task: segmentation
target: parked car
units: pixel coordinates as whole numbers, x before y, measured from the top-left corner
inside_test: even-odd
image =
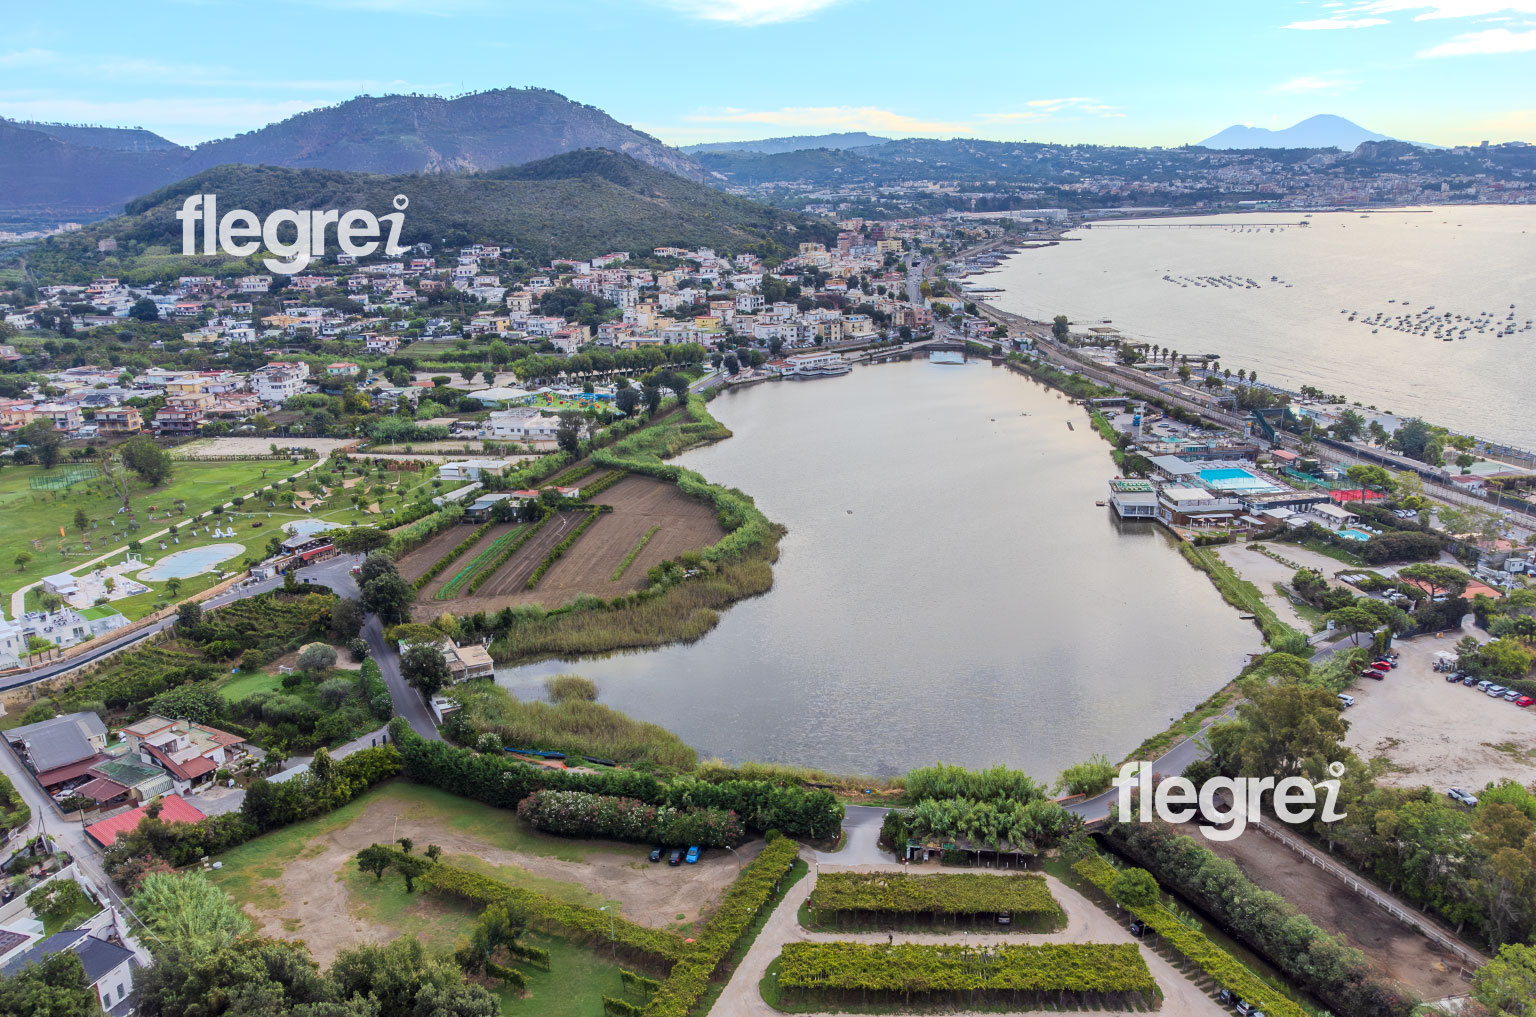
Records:
[[[1132,919],[1129,925],[1129,933],[1135,937],[1139,938],[1145,935],[1147,928],[1144,922],[1139,919]]]
[[[1011,912],[1007,911],[998,912],[996,919],[996,923],[1001,926],[1011,926]]]
[[[649,861],[653,863],[659,862],[663,856],[664,852],[664,848],[661,846],[657,846],[652,849],[649,854]]]
[[[682,864],[683,852],[681,849],[673,849],[668,856],[668,862],[669,866],[678,866]]]
[[[1351,707],[1356,704],[1356,699],[1352,696],[1341,692],[1337,697],[1345,709]]]
[[[1462,680],[1462,684],[1469,687],[1474,686],[1479,682],[1475,675],[1466,675]]]
[[[1492,684],[1485,690],[1485,694],[1494,698],[1499,698],[1503,696],[1507,690],[1504,686],[1496,684]]]
[[[1522,695],[1513,701],[1517,707],[1527,707],[1536,702],[1536,698],[1524,695]]]
[[[1224,987],[1219,990],[1217,998],[1218,1003],[1229,1006],[1234,1004],[1238,1001],[1238,997],[1229,989]]]
[[[1481,692],[1486,692],[1494,683],[1490,680],[1481,680],[1476,683],[1477,690]]]
[[[1398,666],[1396,662],[1389,658],[1383,657],[1377,657],[1372,662],[1372,666],[1377,667],[1385,667],[1389,670],[1394,669]]]
[[[1452,787],[1446,791],[1449,798],[1470,807],[1475,807],[1478,803],[1476,796],[1465,790],[1460,788]]]
[[[1241,1017],[1250,1017],[1253,1012],[1252,1005],[1245,1001],[1239,1000],[1235,1006],[1235,1012]]]
[[[1384,680],[1388,672],[1384,670],[1379,670],[1371,668],[1366,668],[1360,672],[1360,676],[1377,680]]]
[[[1446,676],[1446,681],[1452,683],[1462,681],[1462,676],[1458,673],[1451,673]]]
[[[701,848],[697,845],[688,847],[685,861],[689,864],[695,864],[700,860]]]
[[[1522,695],[1518,690],[1510,689],[1505,691],[1503,698],[1508,702],[1515,702],[1522,698]]]

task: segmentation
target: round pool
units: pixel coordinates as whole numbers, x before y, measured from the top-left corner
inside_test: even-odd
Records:
[[[219,543],[178,551],[168,555],[137,573],[139,581],[162,581],[173,578],[188,578],[210,571],[213,566],[244,551],[243,545],[231,543]]]
[[[285,531],[293,535],[302,535],[306,536],[321,532],[341,528],[338,524],[321,519],[305,519],[284,523],[282,527]]]

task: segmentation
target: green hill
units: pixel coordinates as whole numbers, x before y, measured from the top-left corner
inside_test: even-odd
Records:
[[[425,174],[375,175],[339,171],[234,165],[217,167],[127,203],[126,214],[37,245],[26,253],[38,281],[80,281],[100,273],[143,282],[199,268],[218,270],[228,258],[188,259],[179,257],[181,223],[174,217],[188,194],[216,193],[220,212],[246,208],[263,217],[278,208],[390,211],[397,193],[410,199],[400,240],[453,246],[477,242],[499,243],[526,258],[588,257],[619,249],[643,254],[658,246],[711,246],[722,252],[757,251],[766,255],[787,253],[801,240],[827,239],[827,226],[802,216],[736,197],[654,168],[625,154],[590,148],[484,174]],[[96,242],[109,238],[117,240],[119,252],[99,255]]]

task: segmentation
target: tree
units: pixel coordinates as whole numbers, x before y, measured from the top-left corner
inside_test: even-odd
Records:
[[[335,666],[337,658],[337,651],[332,647],[323,643],[312,643],[302,648],[296,662],[299,669],[312,672],[329,670]]]
[[[615,405],[620,412],[628,416],[633,414],[640,401],[640,396],[633,386],[626,383],[617,389],[615,396]]]
[[[200,605],[194,601],[189,601],[178,606],[177,628],[184,631],[196,628],[202,621],[202,610]]]
[[[87,981],[80,956],[71,950],[61,950],[36,963],[28,965],[12,976],[0,978],[0,1014],[4,1017],[99,1017],[101,1009],[94,991]]]
[[[358,600],[350,598],[341,598],[331,607],[330,622],[333,633],[340,639],[349,641],[358,637],[364,624],[365,612]]]
[[[17,433],[17,445],[27,445],[33,459],[46,469],[52,469],[58,462],[61,452],[64,436],[54,428],[52,421],[47,419],[37,419],[23,427]]]
[[[1325,779],[1329,763],[1344,758],[1347,751],[1341,744],[1346,730],[1334,693],[1328,690],[1291,683],[1249,685],[1249,699],[1239,705],[1236,720],[1212,726],[1209,737],[1214,762],[1227,775],[1291,777],[1304,776],[1313,780]]]
[[[1393,489],[1393,477],[1386,469],[1378,466],[1361,464],[1349,467],[1346,471],[1346,475],[1350,481],[1364,488],[1370,488],[1382,491],[1387,491]]]
[[[73,522],[76,529],[83,533],[88,529],[90,521],[83,508],[77,508],[74,514]]]
[[[1399,578],[1411,582],[1427,591],[1432,597],[1442,594],[1460,596],[1466,589],[1470,580],[1469,575],[1453,567],[1427,563],[1408,565],[1398,571]]]
[[[382,552],[375,552],[367,555],[359,570],[358,580],[359,586],[365,586],[370,582],[383,576],[390,575],[398,576],[398,570],[391,556]]]
[[[176,577],[170,577],[166,583],[166,591],[168,596],[172,599],[176,599],[182,587],[182,580]]]
[[[1362,632],[1373,631],[1379,623],[1376,617],[1370,612],[1359,607],[1351,606],[1331,611],[1324,616],[1326,621],[1332,622],[1334,626],[1351,634],[1354,644],[1358,646],[1359,636]]]
[[[1523,647],[1518,640],[1509,638],[1499,638],[1487,643],[1479,650],[1477,659],[1480,666],[1480,672],[1508,680],[1524,678],[1530,670],[1533,658],[1532,653]]]
[[[1434,436],[1434,430],[1423,419],[1413,418],[1404,422],[1393,434],[1392,441],[1400,452],[1407,457],[1426,462],[1432,462],[1427,456],[1428,447]]]
[[[405,882],[407,893],[414,893],[414,881],[425,873],[433,864],[427,859],[419,856],[404,854],[395,857],[393,864],[395,870],[400,873]]]
[[[1343,441],[1352,441],[1360,435],[1365,427],[1365,419],[1361,414],[1352,409],[1345,409],[1340,415],[1333,429],[1336,437]]]
[[[1474,996],[1485,1005],[1515,1017],[1536,1017],[1536,946],[1516,943],[1502,945],[1496,956],[1473,975]]]
[[[1112,884],[1111,895],[1118,904],[1127,907],[1143,907],[1153,905],[1160,900],[1158,884],[1150,872],[1141,868],[1128,868],[1119,873]]]
[[[559,415],[559,423],[556,433],[557,444],[560,449],[574,457],[578,455],[585,421],[579,413],[566,412]]]
[[[1091,757],[1088,761],[1070,766],[1063,770],[1058,781],[1058,788],[1070,794],[1094,795],[1108,788],[1114,779],[1115,768],[1105,755],[1099,754]]]
[[[130,307],[129,316],[141,322],[150,323],[160,320],[158,308],[154,301],[147,297],[143,297],[138,300]]]
[[[57,921],[61,921],[90,905],[89,899],[76,881],[72,879],[56,879],[29,892],[26,897],[26,904],[36,914]]]
[[[451,676],[445,657],[438,647],[428,644],[415,644],[408,647],[402,656],[401,673],[408,683],[417,688],[426,696],[431,697],[449,683]]]
[[[643,389],[643,396],[648,417],[654,417],[660,408],[663,396],[662,390],[654,384],[646,384]]]
[[[33,560],[33,556],[30,552],[22,551],[15,556],[14,563],[17,567],[17,571],[21,572],[25,571],[28,565]]]
[[[414,595],[411,585],[396,573],[379,576],[362,587],[362,603],[367,610],[378,615],[381,621],[387,626],[409,621]]]
[[[373,844],[359,852],[356,859],[358,866],[361,871],[374,873],[377,880],[382,880],[382,876],[393,864],[394,854],[388,847],[377,844]]]
[[[204,953],[224,948],[252,929],[250,920],[224,891],[210,882],[202,872],[191,871],[179,874],[158,872],[147,874],[131,897],[132,909],[154,935],[145,942],[157,953],[169,950]]]
[[[151,486],[158,486],[170,479],[172,472],[172,459],[168,452],[159,448],[149,436],[142,434],[132,437],[119,448],[124,465]]]
[[[391,538],[388,534],[374,527],[352,527],[341,530],[330,531],[326,534],[340,552],[351,554],[371,554],[388,546]]]
[[[1052,326],[1052,333],[1055,339],[1059,341],[1065,340],[1069,334],[1070,324],[1068,317],[1065,315],[1058,315],[1053,319]]]

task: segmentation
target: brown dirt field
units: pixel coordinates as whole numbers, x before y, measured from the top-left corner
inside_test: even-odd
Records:
[[[471,528],[457,525],[443,532],[434,535],[427,543],[405,555],[396,565],[401,576],[408,582],[413,582],[469,534]]]
[[[512,593],[523,590],[528,579],[551,549],[561,541],[586,518],[585,512],[562,511],[551,518],[506,562],[476,592],[475,598],[458,598],[459,605],[470,599],[505,598]],[[455,606],[456,613],[464,613],[477,608]]]
[[[433,599],[438,591],[454,578],[457,574],[480,554],[488,549],[498,539],[522,525],[517,523],[495,525],[480,539],[418,592],[418,603],[429,603],[446,606],[450,601],[437,601]],[[453,527],[457,539],[440,553],[445,554],[460,542],[468,537],[475,527],[467,525]],[[430,566],[430,562],[420,568],[423,573]]]
[[[683,495],[675,486],[643,476],[631,476],[598,495],[595,501],[613,506],[615,511],[604,513],[545,575],[536,590],[524,589],[528,577],[547,553],[581,518],[575,515],[560,535],[540,533],[472,597],[451,600],[454,612],[495,611],[509,605],[534,602],[553,609],[585,593],[606,598],[644,587],[650,567],[688,551],[710,546],[724,536],[712,504]],[[611,573],[651,527],[660,527],[618,582],[610,582]],[[543,528],[548,532],[557,524],[552,521]]]
[[[1191,823],[1182,830],[1216,853],[1232,860],[1251,881],[1282,896],[1326,932],[1342,935],[1369,958],[1384,975],[1397,980],[1428,1001],[1466,992],[1468,983],[1459,976],[1454,965],[1432,943],[1368,901],[1357,896],[1333,876],[1302,859],[1268,836],[1253,830],[1230,842],[1207,841]]]
[[[581,863],[505,850],[441,824],[431,815],[413,815],[393,801],[378,801],[347,826],[313,839],[271,884],[281,893],[283,904],[275,909],[247,909],[258,934],[306,942],[319,965],[327,966],[340,950],[393,938],[393,930],[382,928],[354,915],[343,874],[353,866],[352,857],[364,847],[409,835],[418,843],[437,843],[447,855],[470,855],[496,866],[517,866],[539,876],[574,883],[603,898],[618,901],[624,918],[660,929],[676,925],[680,913],[688,923],[700,918],[738,876],[737,860],[726,850],[709,851],[697,865],[679,868],[647,863],[644,846],[586,841],[599,849]],[[763,845],[759,840],[738,850],[749,863]],[[427,901],[417,906],[428,915],[435,907],[447,914],[451,910]]]

